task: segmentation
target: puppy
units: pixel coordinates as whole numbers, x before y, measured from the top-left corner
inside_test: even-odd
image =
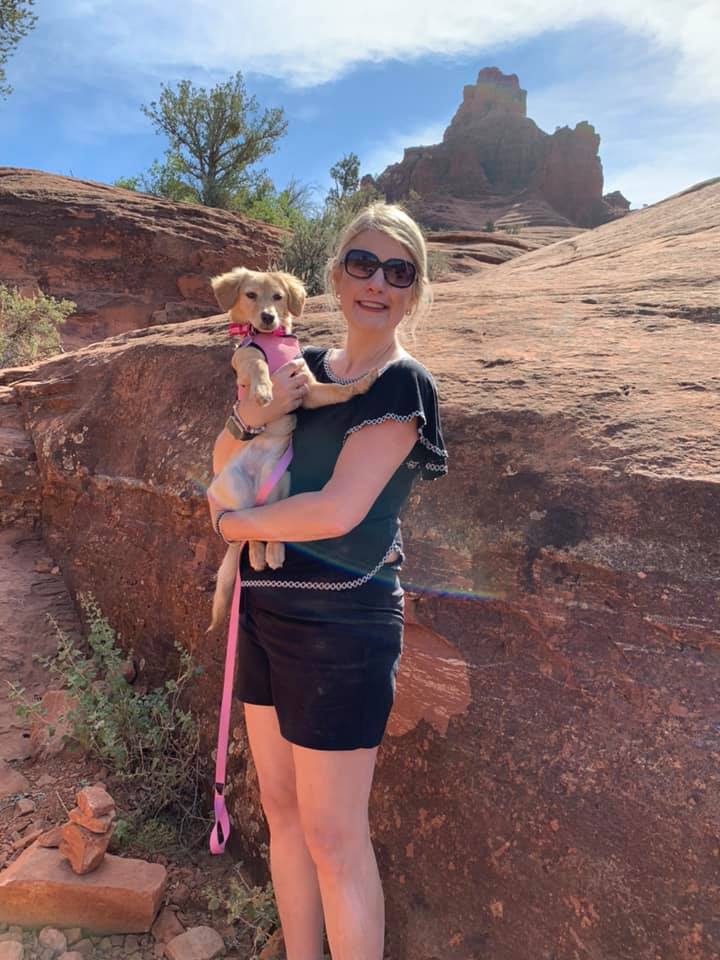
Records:
[[[282,272],[261,272],[238,268],[210,280],[220,308],[229,312],[231,333],[244,338],[233,352],[232,364],[237,380],[239,397],[245,391],[263,407],[272,401],[271,371],[267,359],[279,365],[300,353],[297,341],[291,336],[293,317],[298,318],[303,310],[306,294],[302,283],[293,275]],[[259,490],[285,452],[296,423],[294,414],[287,414],[268,424],[264,432],[244,443],[210,485],[208,492],[222,508],[236,510],[254,506]],[[342,402],[367,391],[377,379],[379,370],[375,369],[353,384],[320,383],[310,374],[309,389],[302,402],[303,407],[310,409]],[[209,632],[222,623],[231,600],[239,557],[243,543],[229,545],[218,573]],[[278,569],[284,563],[284,543],[250,541],[249,558],[253,570]],[[288,497],[291,477],[287,470],[267,499],[268,503]]]

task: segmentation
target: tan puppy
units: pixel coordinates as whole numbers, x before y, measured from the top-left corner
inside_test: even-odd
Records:
[[[302,314],[306,295],[302,283],[290,274],[278,271],[266,273],[237,268],[230,272],[213,278],[211,282],[218,304],[229,313],[232,325],[258,333],[270,333],[282,326],[286,335],[291,335],[293,318]],[[268,424],[264,432],[244,443],[210,485],[208,492],[224,509],[238,510],[254,506],[260,488],[284,453],[296,424],[296,416],[287,414]],[[262,406],[271,402],[273,396],[269,368],[263,352],[248,345],[234,350],[232,364],[239,385]],[[302,402],[304,408],[315,408],[345,401],[368,390],[377,378],[379,370],[375,369],[353,384],[318,383],[308,369],[309,389]],[[229,546],[218,573],[209,632],[220,625],[230,604],[242,542]],[[251,540],[249,547],[249,559],[254,570],[263,570],[268,565],[275,570],[284,563],[284,544],[280,542],[264,543]],[[268,498],[267,503],[288,497],[290,480],[287,470]]]

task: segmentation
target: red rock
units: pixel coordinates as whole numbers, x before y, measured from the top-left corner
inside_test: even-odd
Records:
[[[51,950],[55,954],[66,952],[67,940],[64,934],[59,930],[53,927],[43,927],[38,934],[38,942],[41,947]]]
[[[51,848],[55,848],[59,847],[62,840],[62,825],[57,825],[39,836],[38,841],[38,845],[42,847]]]
[[[160,912],[155,922],[152,927],[151,932],[156,941],[164,943],[185,932],[185,928],[177,918],[175,912],[164,907]]]
[[[103,834],[110,828],[116,819],[115,809],[113,805],[113,812],[105,816],[99,817],[95,817],[89,816],[81,811],[79,807],[73,808],[69,811],[68,815],[71,821],[88,830],[94,833]]]
[[[82,939],[82,927],[74,927],[65,929],[62,931],[66,937],[68,945],[73,945]]]
[[[212,960],[225,952],[225,945],[223,939],[213,928],[206,926],[192,927],[184,933],[174,938],[165,945],[165,956],[170,960]]]
[[[526,91],[521,89],[516,74],[505,75],[495,67],[480,70],[476,84],[464,86],[463,101],[444,134],[442,144],[406,148],[402,161],[387,168],[374,184],[391,201],[410,200],[413,212],[425,226],[459,226],[458,221],[439,218],[434,202],[445,197],[481,203],[470,226],[481,229],[489,218],[494,221],[509,213],[511,207],[524,208],[523,224],[571,223],[587,228],[627,213],[615,195],[612,203],[602,200],[603,173],[598,153],[600,139],[591,124],[582,121],[572,130],[565,126],[548,135],[526,116]],[[548,211],[538,216],[538,202],[545,202]]]
[[[237,265],[263,270],[278,257],[280,241],[286,232],[236,213],[192,204],[181,204],[101,184],[35,171],[0,167],[0,283],[20,288],[30,296],[39,288],[46,294],[75,301],[78,308],[61,330],[64,349],[70,349],[130,330],[216,313],[216,304],[208,279]]]
[[[87,830],[75,823],[67,823],[62,826],[62,838],[59,848],[60,855],[68,860],[74,872],[79,875],[87,874],[97,869],[102,862],[112,836],[112,830],[101,835]]]
[[[149,931],[161,902],[166,883],[166,870],[161,866],[134,859],[106,855],[99,868],[90,874],[79,876],[73,872],[57,851],[32,846],[0,874],[0,921],[29,926],[52,923],[77,926],[96,934],[129,933],[145,933]]]
[[[85,956],[82,952],[75,950],[67,951],[62,954],[58,957],[58,960],[85,960]]]
[[[11,849],[15,851],[23,849],[36,840],[42,835],[44,829],[36,829],[30,831],[17,839],[11,844]]]
[[[24,949],[22,943],[15,941],[6,941],[4,942],[0,942],[0,960],[23,960],[24,956]]]
[[[87,787],[78,792],[76,799],[78,807],[83,814],[90,818],[100,818],[108,816],[114,816],[115,806],[114,801],[105,788],[99,785]]]
[[[83,957],[91,957],[95,950],[95,946],[92,940],[88,938],[84,938],[72,943],[73,951],[78,953]]]
[[[16,770],[8,763],[4,759],[0,759],[0,798],[10,796],[27,792],[30,788],[29,782],[20,771]]]
[[[16,803],[15,810],[16,815],[20,816],[24,816],[35,811],[36,806],[33,800],[29,798],[22,798]]]
[[[507,960],[527,953],[527,931],[532,929],[533,955],[675,956],[696,924],[716,911],[717,816],[707,758],[717,737],[720,432],[717,428],[720,181],[471,276],[437,286],[433,318],[420,328],[413,351],[437,380],[452,466],[447,480],[415,487],[403,519],[407,608],[414,608],[398,679],[399,729],[383,742],[372,795],[371,822],[384,873],[389,954],[398,959],[447,956],[458,931],[467,937],[455,951]],[[212,446],[233,394],[223,317],[104,344],[2,376],[11,383],[39,458],[44,535],[69,577],[73,592],[92,590],[109,621],[164,679],[173,635],[199,639],[205,628],[203,597],[224,550],[210,530],[202,487]],[[267,838],[254,775],[237,740],[229,794],[238,846],[260,860]],[[194,679],[188,704],[209,723],[220,706],[222,641],[193,647],[206,673]],[[303,342],[339,342],[343,327],[316,299],[298,329]],[[88,439],[66,464],[71,435],[86,424]],[[206,539],[207,557],[199,562],[190,544]],[[667,713],[674,700],[689,711],[682,719]],[[708,940],[695,953],[713,954]]]

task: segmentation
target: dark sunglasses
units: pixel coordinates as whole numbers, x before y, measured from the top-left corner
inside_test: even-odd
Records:
[[[369,279],[381,267],[386,281],[391,287],[406,288],[412,285],[416,276],[416,267],[412,262],[398,258],[393,258],[382,261],[373,253],[359,249],[350,249],[343,259],[343,264],[348,275],[360,279]]]

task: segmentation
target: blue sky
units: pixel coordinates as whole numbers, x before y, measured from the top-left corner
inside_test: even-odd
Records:
[[[376,173],[401,158],[403,147],[438,142],[462,98],[463,85],[475,82],[480,67],[493,66],[517,75],[528,94],[528,114],[545,131],[589,119],[600,135],[606,191],[620,189],[636,207],[657,201],[700,180],[720,175],[720,71],[716,68],[720,35],[720,0],[563,0],[508,0],[496,5],[457,0],[451,5],[431,0],[363,0],[362,4],[324,0],[264,0],[263,4],[209,0],[36,0],[37,27],[21,44],[6,68],[15,93],[0,103],[0,165],[26,167],[105,182],[144,171],[166,148],[139,106],[158,97],[161,82],[172,84],[183,78],[208,87],[242,69],[248,89],[265,105],[285,108],[289,132],[264,164],[280,188],[292,177],[325,190],[330,166],[350,150],[360,155],[362,173]]]

